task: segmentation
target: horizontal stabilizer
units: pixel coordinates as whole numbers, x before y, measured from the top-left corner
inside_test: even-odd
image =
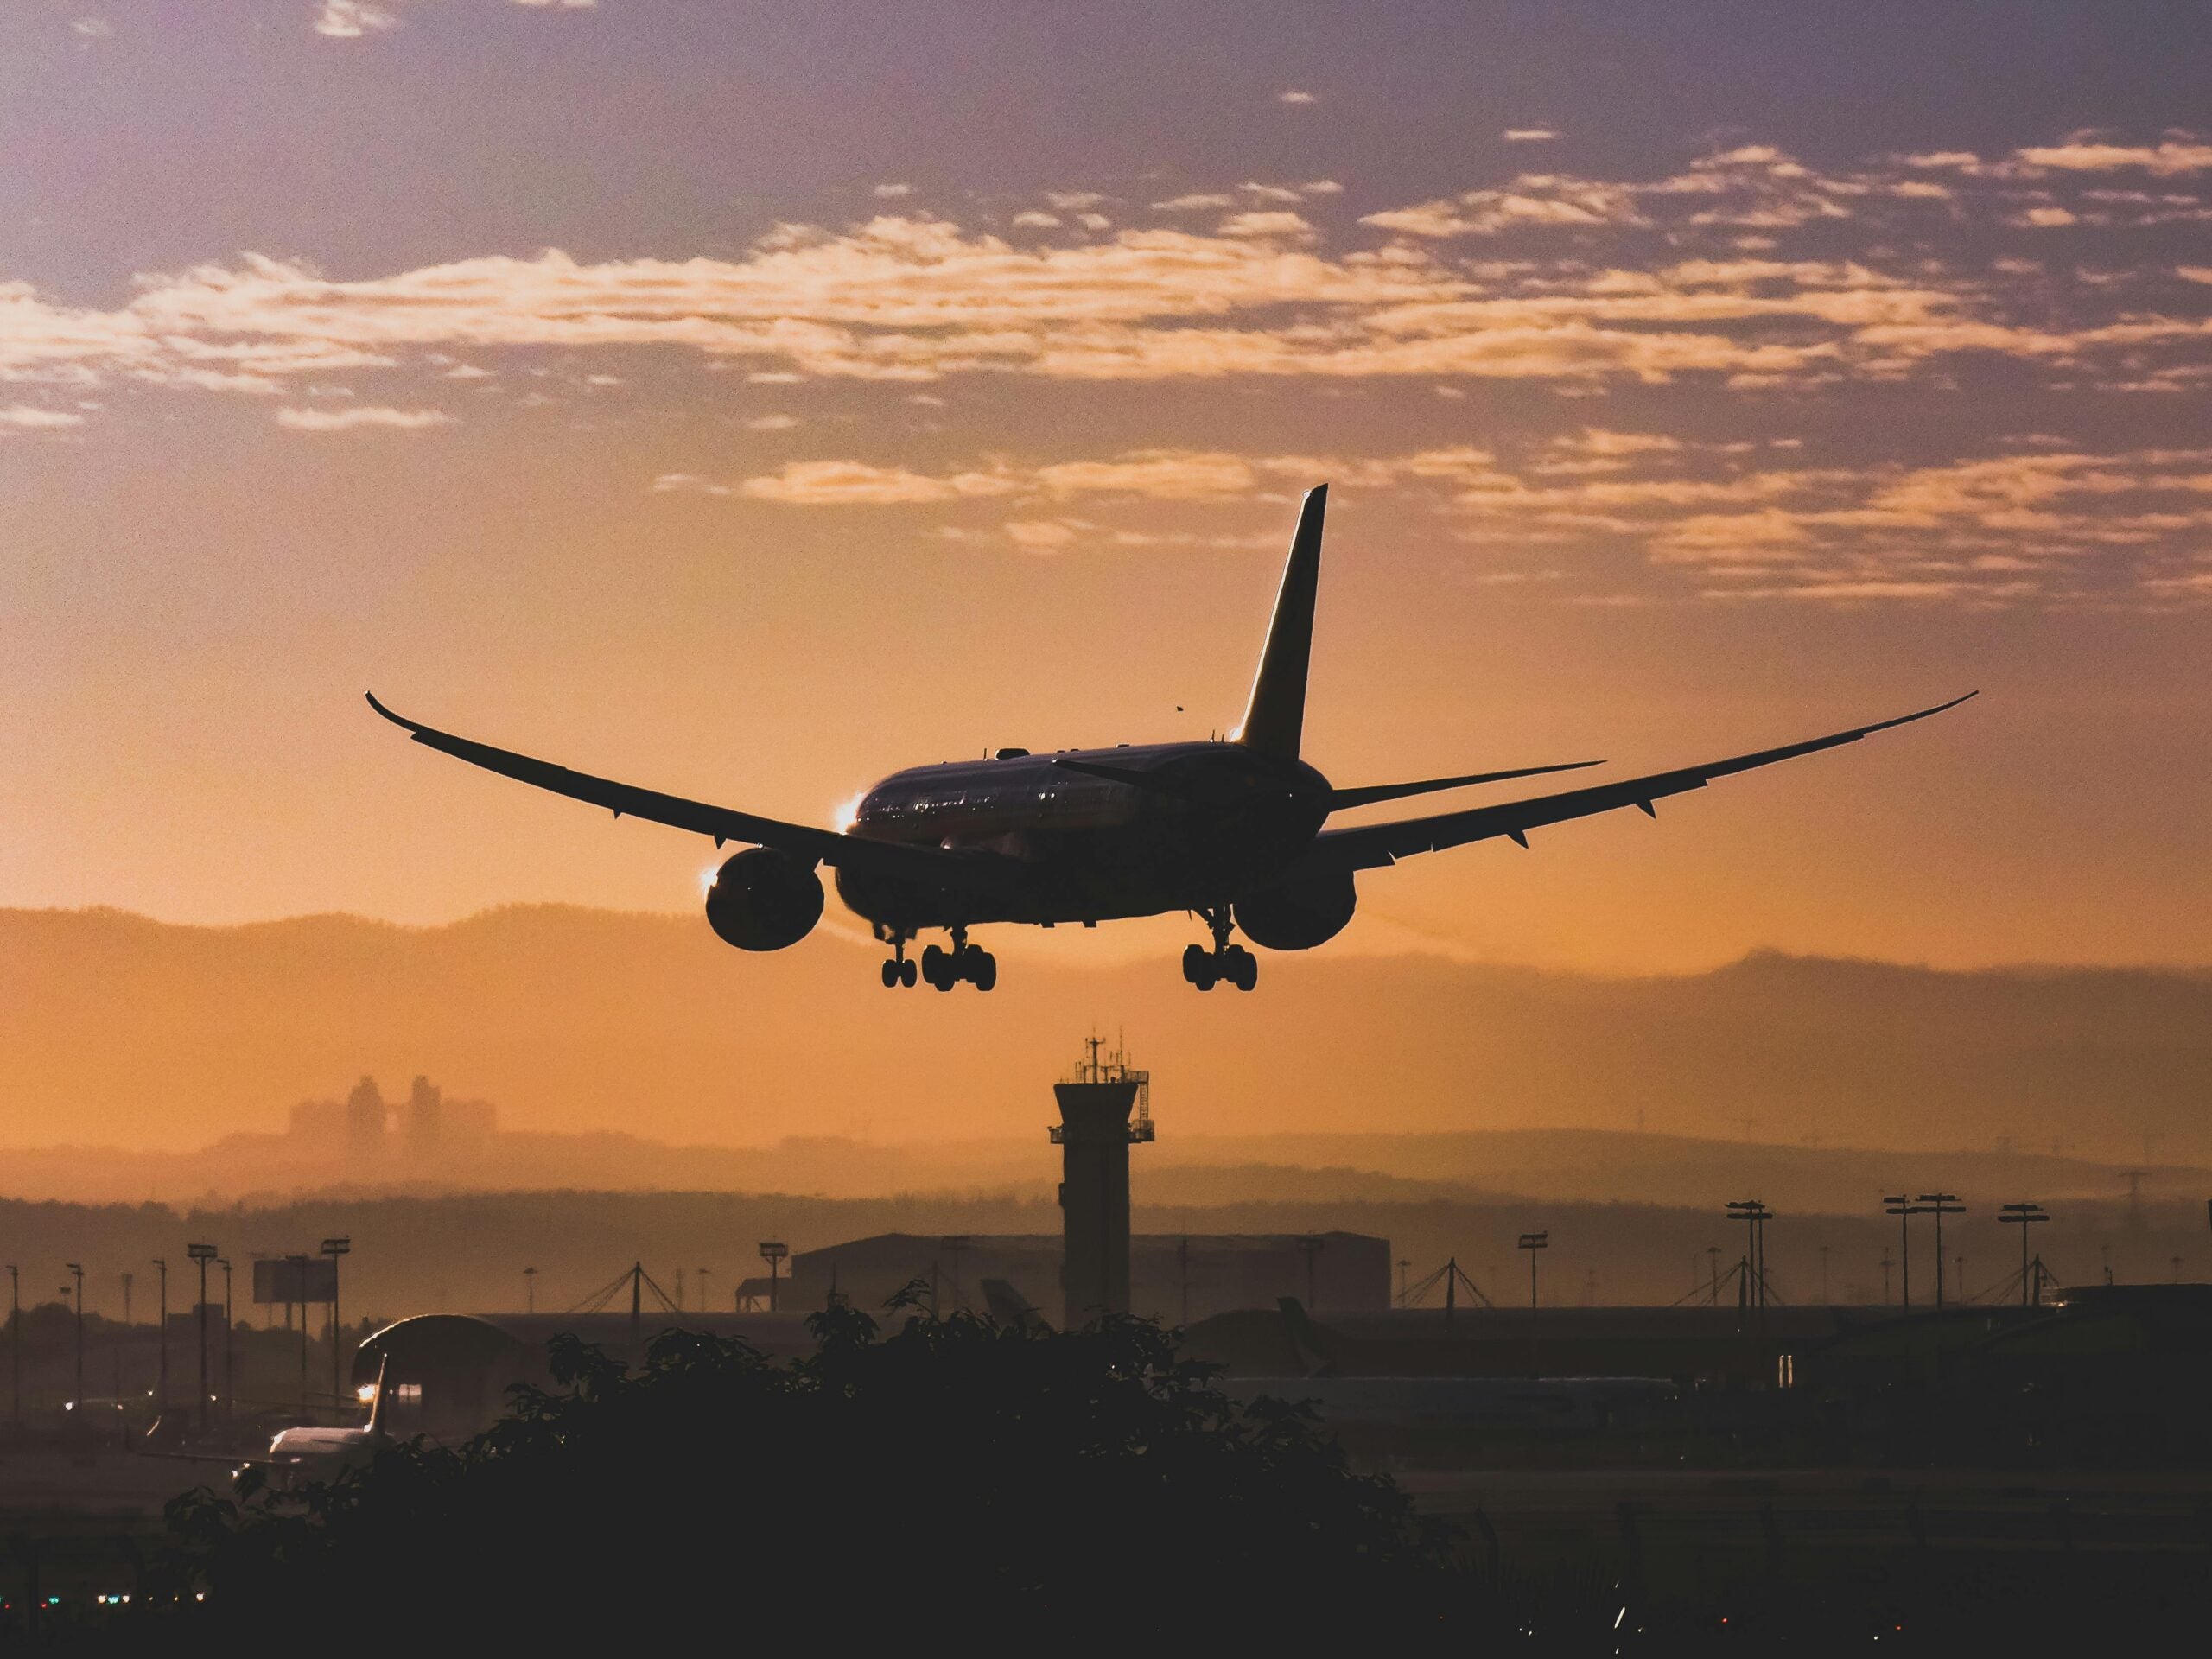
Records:
[[[1604,762],[1595,761],[1564,763],[1405,783],[1332,791],[1330,810],[1335,811],[1453,788],[1488,784],[1592,766]]]

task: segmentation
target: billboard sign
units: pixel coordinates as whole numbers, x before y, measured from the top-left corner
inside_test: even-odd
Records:
[[[258,1259],[253,1262],[253,1300],[256,1304],[331,1303],[336,1300],[337,1263],[332,1257],[291,1256]]]

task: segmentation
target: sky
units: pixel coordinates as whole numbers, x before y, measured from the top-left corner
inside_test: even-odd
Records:
[[[1224,5],[806,7],[618,0],[14,0],[0,20],[0,906],[115,906],[196,924],[340,911],[422,925],[538,899],[662,912],[695,906],[711,847],[475,773],[405,743],[359,700],[585,769],[768,814],[820,823],[885,772],[985,751],[1204,736],[1237,717],[1300,490],[1333,485],[1306,754],[1341,785],[1602,757],[1617,769],[1691,763],[1983,692],[1943,718],[1666,804],[1370,874],[1341,949],[1630,973],[1696,969],[1762,948],[1933,963],[2205,963],[2212,906],[2212,47],[2192,6]],[[1192,930],[1179,918],[988,944],[1097,962],[1178,952]]]

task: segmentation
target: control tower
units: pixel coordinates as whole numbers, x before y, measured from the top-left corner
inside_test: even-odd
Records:
[[[1130,1068],[1120,1050],[1102,1058],[1102,1039],[1093,1036],[1070,1077],[1053,1085],[1063,1121],[1048,1131],[1052,1141],[1064,1148],[1063,1179],[1058,1192],[1064,1223],[1063,1285],[1065,1298],[1064,1328],[1077,1328],[1105,1314],[1128,1312],[1130,1273],[1129,1147],[1155,1138],[1149,1108],[1149,1073]]]

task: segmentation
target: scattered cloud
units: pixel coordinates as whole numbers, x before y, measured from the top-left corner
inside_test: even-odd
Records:
[[[909,183],[898,182],[877,183],[871,193],[879,200],[902,200],[913,195],[915,187]]]
[[[744,423],[748,429],[765,432],[790,430],[795,429],[801,423],[798,418],[786,413],[773,412],[750,418]]]
[[[73,20],[70,26],[73,33],[84,39],[95,40],[111,38],[114,32],[112,24],[101,17],[89,16]]]
[[[357,39],[397,28],[399,19],[391,10],[365,0],[325,0],[312,28],[315,34],[333,39]]]
[[[85,417],[79,413],[49,410],[28,405],[17,404],[10,407],[0,408],[0,429],[13,430],[54,429],[79,427],[85,423]]]
[[[408,410],[378,405],[365,405],[329,410],[287,406],[276,411],[276,424],[289,429],[321,433],[372,429],[398,430],[417,430],[454,423],[454,416],[440,410],[426,409]]]
[[[1286,105],[1313,105],[1317,101],[1317,95],[1310,91],[1297,89],[1287,89],[1276,94],[1276,101]]]
[[[1556,130],[1543,127],[1506,129],[1501,136],[1504,141],[1510,143],[1538,143],[1555,140],[1560,135]]]

